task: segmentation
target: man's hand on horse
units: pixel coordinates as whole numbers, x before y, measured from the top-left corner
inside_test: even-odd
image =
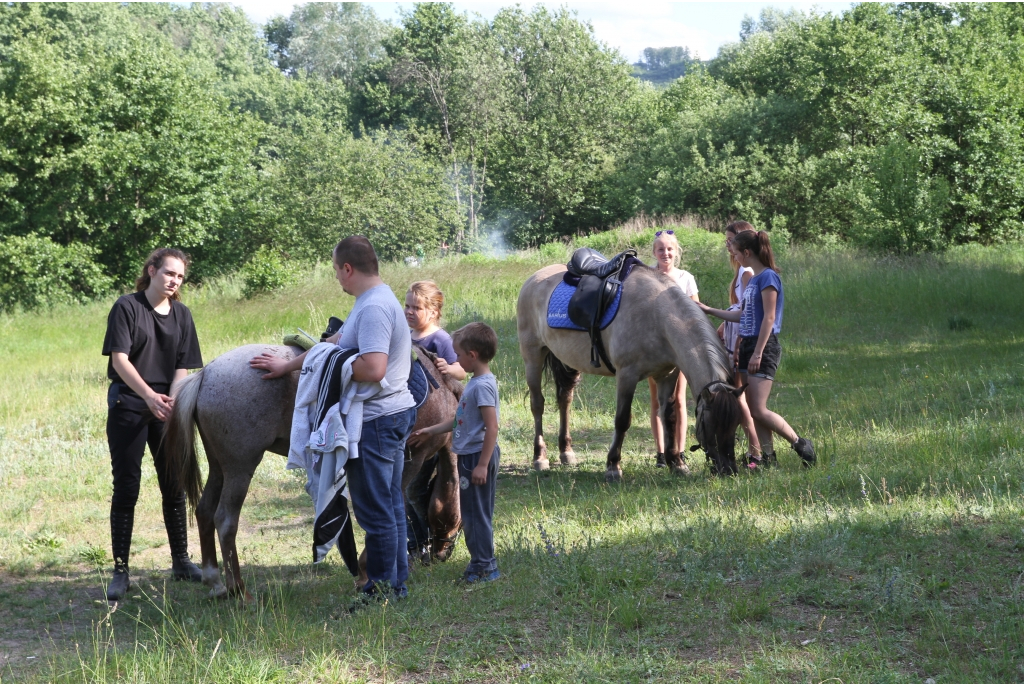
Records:
[[[249,364],[251,368],[265,370],[269,372],[261,376],[264,379],[272,379],[282,377],[288,373],[288,361],[269,353],[265,352],[249,360]]]
[[[324,342],[332,344],[336,344],[340,338],[341,333],[340,331],[324,339]]]

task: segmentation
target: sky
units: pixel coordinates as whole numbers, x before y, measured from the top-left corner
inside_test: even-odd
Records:
[[[551,10],[563,6],[577,12],[580,19],[591,22],[598,39],[617,49],[631,62],[637,61],[643,49],[649,47],[685,46],[705,60],[714,57],[722,45],[738,40],[741,22],[745,15],[757,17],[763,8],[772,7],[786,11],[796,9],[805,12],[838,13],[851,7],[849,2],[544,2]],[[253,20],[262,23],[276,15],[288,15],[296,3],[285,0],[243,0],[231,3],[242,7]],[[501,8],[517,3],[509,2],[454,2],[456,9],[461,12],[477,13],[489,19]],[[411,10],[412,3],[380,2],[370,3],[381,18],[398,23],[402,9]],[[533,2],[522,2],[523,7],[533,7]]]

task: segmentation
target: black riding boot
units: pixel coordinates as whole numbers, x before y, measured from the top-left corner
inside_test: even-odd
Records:
[[[174,580],[185,580],[196,582],[202,582],[202,571],[190,559],[188,552],[187,533],[187,516],[186,505],[183,497],[180,502],[173,504],[163,504],[164,519],[170,545],[172,560],[172,572]]]
[[[120,508],[112,506],[110,512],[110,518],[112,549],[114,560],[114,573],[106,592],[108,601],[117,601],[122,600],[131,586],[128,563],[133,529],[134,515],[134,508]]]

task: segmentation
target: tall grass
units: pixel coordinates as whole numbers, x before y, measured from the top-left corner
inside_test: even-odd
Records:
[[[565,260],[570,246],[555,244],[500,260],[477,256],[428,262],[421,270],[388,265],[382,274],[400,296],[410,281],[433,277],[447,293],[446,327],[483,319],[498,330],[503,460],[495,522],[502,581],[469,589],[455,583],[468,558],[462,545],[451,562],[413,570],[410,600],[349,616],[350,578],[335,558],[320,568],[308,564],[311,511],[300,480],[270,454],[256,472],[238,540],[247,581],[259,597],[255,606],[208,602],[200,587],[166,582],[167,550],[153,465],[146,463],[132,561],[140,582],[134,596],[114,614],[100,600],[108,562],[109,465],[104,438],[104,361],[99,355],[108,303],[1,318],[0,459],[0,603],[0,623],[7,628],[0,677],[9,680],[98,681],[470,680],[583,681],[774,680],[1015,681],[1024,675],[1022,555],[1024,341],[1024,248],[962,248],[938,256],[892,259],[839,250],[790,248],[781,259],[787,304],[782,336],[784,354],[772,406],[819,446],[820,465],[807,471],[784,449],[779,470],[727,479],[673,477],[654,469],[644,386],[639,386],[624,454],[624,483],[604,484],[604,454],[612,429],[614,386],[609,379],[585,378],[575,403],[572,426],[581,466],[538,475],[529,470],[533,431],[515,330],[515,301],[521,282],[541,264]],[[243,301],[238,284],[228,279],[188,292],[206,360],[245,342],[276,342],[296,327],[318,332],[329,314],[345,315],[352,304],[322,266],[286,292]],[[695,274],[703,301],[723,305],[730,276],[719,234],[679,228],[685,267]],[[578,240],[610,253],[632,245],[648,256],[653,229],[634,227]],[[551,410],[545,417],[549,438],[557,421]]]

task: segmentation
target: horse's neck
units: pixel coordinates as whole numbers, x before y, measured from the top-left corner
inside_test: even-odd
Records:
[[[721,380],[728,381],[728,374],[721,364],[716,364],[709,346],[717,349],[717,337],[704,315],[694,307],[680,306],[678,316],[663,317],[661,320],[666,328],[664,336],[672,347],[676,365],[682,372],[695,394],[710,383]],[[702,327],[708,327],[708,331],[702,331]]]

